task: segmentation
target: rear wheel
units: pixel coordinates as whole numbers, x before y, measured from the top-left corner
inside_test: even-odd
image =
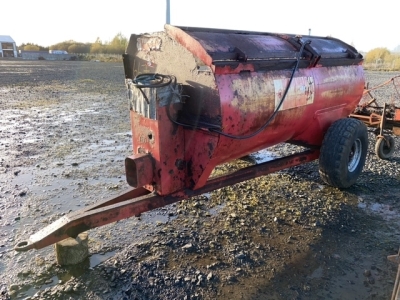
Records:
[[[395,142],[393,137],[389,136],[380,136],[379,138],[378,136],[375,146],[375,152],[377,156],[381,159],[388,159],[393,155],[395,148]]]
[[[319,159],[319,173],[324,182],[338,188],[347,188],[354,184],[362,171],[365,163],[368,147],[368,135],[366,126],[360,120],[350,118],[336,120],[329,128],[325,136],[321,147],[321,151]]]

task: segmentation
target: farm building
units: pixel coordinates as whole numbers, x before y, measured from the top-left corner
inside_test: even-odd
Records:
[[[0,57],[18,57],[16,44],[15,42],[10,36],[4,35],[0,35]]]

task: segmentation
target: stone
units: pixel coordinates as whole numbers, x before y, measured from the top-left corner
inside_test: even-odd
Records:
[[[9,291],[18,291],[19,290],[19,286],[15,284],[13,284],[9,286]]]
[[[68,285],[64,288],[64,292],[67,293],[71,292],[72,290],[72,286]]]
[[[246,255],[242,252],[238,253],[240,254],[235,255],[235,258],[241,260],[246,258]]]
[[[80,263],[86,259],[89,255],[88,244],[88,232],[83,232],[78,235],[76,239],[72,238],[68,238],[59,242],[55,244],[57,263],[60,265],[74,265]]]
[[[368,283],[371,284],[375,284],[375,280],[372,276],[368,278]]]
[[[9,292],[9,295],[11,298],[12,299],[16,298],[17,294],[18,296],[18,291],[13,290]]]
[[[363,274],[365,275],[363,276],[370,277],[371,275],[371,271],[369,270],[364,270]]]
[[[213,277],[213,273],[211,271],[207,276],[207,280],[210,281],[211,281]]]
[[[190,243],[187,244],[183,246],[182,247],[183,250],[189,251],[193,249],[193,245]]]

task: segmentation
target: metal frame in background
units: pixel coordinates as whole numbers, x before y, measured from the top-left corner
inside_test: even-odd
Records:
[[[400,107],[396,107],[394,103],[389,104],[385,103],[382,107],[377,103],[377,99],[371,94],[371,91],[384,87],[392,83],[396,91],[399,98],[400,98],[400,94],[395,83],[395,79],[400,78],[399,74],[373,88],[367,89],[364,91],[364,95],[368,95],[370,99],[364,103],[357,106],[353,113],[348,116],[354,118],[355,118],[361,121],[369,127],[371,128],[375,128],[374,132],[377,139],[376,143],[380,143],[380,139],[384,139],[388,148],[394,147],[394,143],[392,146],[389,142],[394,140],[387,137],[390,135],[400,136]]]

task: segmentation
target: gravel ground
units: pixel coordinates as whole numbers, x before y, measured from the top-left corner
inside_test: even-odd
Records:
[[[64,267],[57,265],[52,247],[20,253],[13,251],[15,244],[67,213],[118,194],[127,188],[124,175],[124,158],[131,153],[131,138],[122,64],[86,62],[12,61],[0,60],[0,179],[0,299],[318,299],[389,299],[393,288],[397,266],[387,261],[387,256],[398,253],[399,245],[399,139],[395,136],[396,152],[390,160],[379,160],[374,153],[375,136],[370,132],[370,145],[364,171],[355,186],[343,191],[325,185],[319,177],[317,161],[225,188],[132,218],[88,231],[91,257],[78,266]],[[240,160],[218,167],[216,172],[228,171],[270,158],[299,151],[298,147],[284,144],[275,146]],[[396,91],[392,85],[373,93],[380,103],[399,101]],[[392,73],[366,72],[367,80],[374,86],[396,75]]]

